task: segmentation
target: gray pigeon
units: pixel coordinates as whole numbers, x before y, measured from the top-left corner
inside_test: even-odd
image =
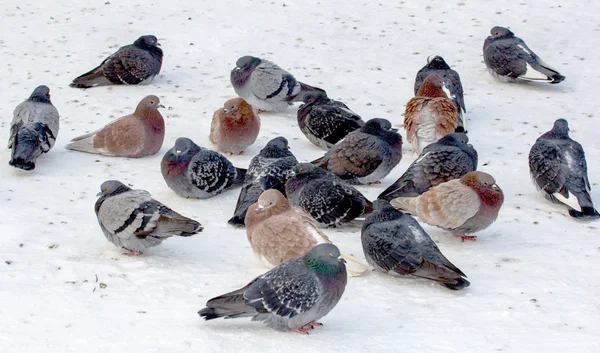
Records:
[[[303,133],[310,142],[323,149],[328,150],[339,141],[346,137],[349,133],[358,129],[364,125],[364,121],[355,113],[348,108],[344,103],[330,99],[323,93],[318,92],[312,92],[305,95],[303,99],[304,104],[299,107],[297,114],[298,125]]]
[[[188,198],[196,198],[203,199],[212,197],[234,186],[242,185],[247,170],[234,167],[228,159],[219,153],[196,145],[193,141],[187,138],[182,137],[177,139],[174,147],[166,152],[161,162],[161,168],[162,174],[168,186],[180,196]]]
[[[101,228],[107,239],[115,245],[129,251],[125,255],[135,256],[140,255],[147,248],[158,245],[165,239],[175,235],[187,237],[200,232],[203,228],[200,223],[179,214],[152,198],[148,191],[131,189],[117,180],[107,180],[101,186],[101,192],[96,196],[100,196],[95,205],[95,211]]]
[[[133,85],[150,83],[159,73],[162,65],[163,53],[157,39],[154,35],[146,35],[138,38],[133,44],[122,47],[116,52],[105,59],[99,66],[88,72],[74,79],[70,86],[77,88],[87,88],[106,85],[119,84]]]
[[[395,182],[378,196],[378,199],[390,200],[400,197],[415,197],[420,195],[433,187],[450,180],[460,178],[466,174],[477,169],[478,155],[476,151],[471,144],[468,144],[469,139],[465,133],[451,133],[438,140],[437,142],[426,146],[417,159],[411,164],[403,175]]]
[[[533,81],[542,82],[546,82],[554,84],[561,82],[566,78],[555,69],[549,66],[528,47],[523,40],[517,37],[507,28],[496,26],[491,29],[491,35],[487,37],[484,42],[483,51],[484,61],[491,75],[503,82]]]
[[[553,202],[565,204],[571,216],[577,218],[599,218],[600,215],[592,203],[590,192],[591,188],[587,173],[587,166],[584,151],[581,145],[569,137],[568,122],[564,119],[558,119],[551,130],[540,136],[530,150],[529,159],[529,167],[532,178],[538,188]]]
[[[367,262],[376,269],[388,273],[394,273],[402,275],[412,275],[432,280],[450,289],[457,290],[470,286],[470,282],[465,279],[466,275],[443,255],[435,243],[414,218],[397,210],[384,200],[375,200],[374,205],[374,212],[366,218],[362,228],[361,237],[364,252]]]
[[[466,120],[463,114],[466,110],[464,100],[463,89],[459,74],[449,66],[441,56],[436,55],[428,57],[426,65],[418,71],[415,79],[414,90],[415,96],[427,76],[435,73],[440,75],[443,79],[444,86],[444,90],[450,99],[452,100],[456,107],[459,115],[458,127],[456,129],[457,132],[466,132]]]
[[[372,211],[372,204],[356,189],[335,175],[309,163],[301,163],[294,167],[285,187],[288,200],[292,205],[301,209],[312,217],[321,226],[334,226],[351,221]]]
[[[334,244],[318,244],[303,256],[291,259],[258,277],[242,288],[209,300],[204,308],[197,313],[205,319],[251,317],[253,321],[262,321],[268,326],[279,331],[290,331],[307,334],[316,326],[323,326],[317,321],[328,314],[337,304],[343,295],[347,282],[347,275],[345,261],[341,256],[339,249]]]
[[[313,92],[321,92],[325,93],[325,91],[319,88],[313,87],[298,81],[289,73],[270,61],[251,56],[243,56],[237,60],[236,66],[231,72],[230,78],[232,86],[239,97],[245,100],[254,107],[263,111],[283,111],[295,101],[301,101],[306,93]]]
[[[327,152],[325,156],[312,162],[312,163],[333,173],[343,179],[353,183],[364,184],[377,183],[389,174],[394,167],[398,165],[402,157],[402,137],[392,126],[388,120],[375,118],[367,121],[363,127],[347,135],[347,137],[340,141]]]
[[[8,165],[25,170],[33,170],[35,167],[36,159],[43,153],[47,153],[53,146],[57,137],[59,128],[59,115],[57,110],[52,104],[50,100],[50,89],[46,86],[42,85],[37,87],[28,99],[17,106],[14,111],[11,126],[8,144],[8,148],[12,149],[11,158]]]
[[[296,165],[297,161],[293,154],[289,151],[288,141],[283,137],[277,137],[268,142],[266,146],[261,150],[259,154],[252,159],[244,180],[242,188],[239,195],[233,217],[228,222],[230,225],[243,226],[248,207],[257,201],[262,192],[269,189],[276,189],[285,195],[285,183],[294,165]]]

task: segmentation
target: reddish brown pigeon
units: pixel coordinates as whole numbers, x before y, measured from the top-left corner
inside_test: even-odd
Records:
[[[250,105],[244,100],[240,98],[234,98],[225,102],[223,107],[215,111],[211,124],[210,141],[216,146],[219,151],[234,154],[241,154],[246,148],[254,143],[259,133],[260,127],[260,119],[257,110]]]

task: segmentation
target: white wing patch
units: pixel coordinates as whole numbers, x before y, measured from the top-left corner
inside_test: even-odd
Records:
[[[523,51],[529,55],[531,55],[531,52],[524,47],[524,46],[520,44],[516,45],[523,50]]]
[[[580,212],[582,212],[582,210],[575,195],[574,195],[570,192],[569,191],[568,198],[566,198],[562,195],[559,193],[555,193],[551,196],[553,196],[559,201],[576,210]]]
[[[518,77],[525,80],[538,81],[545,81],[550,82],[553,80],[544,74],[536,70],[528,63],[526,63],[526,73]]]

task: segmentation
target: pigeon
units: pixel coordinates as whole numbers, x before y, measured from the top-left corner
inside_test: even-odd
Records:
[[[415,79],[414,90],[414,94],[417,95],[418,91],[426,77],[434,73],[438,74],[443,77],[444,84],[443,88],[448,97],[452,100],[457,110],[459,118],[458,125],[456,129],[457,132],[467,132],[466,127],[466,120],[463,115],[463,112],[466,112],[463,93],[463,89],[459,74],[449,66],[441,56],[437,55],[428,57],[426,65],[418,71]]]
[[[282,193],[274,189],[270,189],[263,192],[256,203],[249,207],[245,219],[247,237],[255,254],[270,268],[277,266],[292,258],[303,256],[312,248],[321,243],[331,243],[330,239],[322,232],[307,214],[291,205]],[[368,269],[352,256],[341,252],[343,258],[351,262],[356,266],[346,266],[350,275],[361,275]]]
[[[300,163],[293,168],[291,177],[287,181],[285,188],[288,199],[292,205],[301,209],[312,217],[320,226],[325,227],[337,226],[344,222],[348,222],[372,212],[372,203],[356,189],[335,175],[309,163]]]
[[[219,151],[234,154],[242,154],[245,149],[254,143],[259,133],[261,123],[257,111],[244,100],[240,98],[234,98],[225,102],[223,107],[215,111],[211,124],[211,129],[209,137],[211,142],[216,146]]]
[[[258,109],[264,111],[271,111],[280,112],[285,110],[293,102],[302,100],[306,93],[313,92],[320,92],[325,93],[325,91],[319,88],[313,87],[298,81],[288,72],[282,69],[272,62],[252,56],[243,56],[237,60],[235,68],[231,71],[230,80],[236,94]]]
[[[420,195],[435,186],[447,181],[460,178],[466,174],[477,169],[478,154],[471,144],[468,144],[469,139],[465,133],[452,133],[441,138],[435,143],[431,144],[424,148],[420,156],[414,161],[400,178],[378,196],[378,199],[390,200],[400,197],[415,197]]]
[[[151,95],[141,100],[133,114],[124,116],[110,123],[101,129],[85,135],[73,139],[71,143],[66,146],[67,149],[84,152],[109,156],[114,156],[134,158],[138,158],[155,154],[161,149],[164,138],[165,130],[165,124],[162,116],[158,110],[159,107],[164,108],[160,103],[158,97]]]
[[[47,153],[53,146],[57,137],[59,128],[59,115],[57,110],[52,104],[50,100],[50,89],[46,86],[42,85],[37,87],[33,92],[28,99],[17,106],[14,111],[11,126],[8,148],[12,150],[9,165],[25,170],[34,170],[37,158],[43,153]]]
[[[532,147],[529,154],[529,167],[532,178],[536,185],[545,195],[549,200],[566,205],[571,216],[575,218],[599,218],[600,215],[593,205],[590,194],[591,188],[587,173],[587,166],[584,151],[581,145],[569,137],[569,131],[568,122],[564,119],[558,119],[551,130],[540,136]]]
[[[469,286],[470,282],[465,279],[466,275],[443,255],[436,244],[414,218],[397,210],[386,200],[375,200],[374,205],[374,210],[372,214],[366,217],[361,233],[361,239],[364,253],[368,263],[373,266],[376,270],[403,275],[411,275],[432,280],[452,290],[458,290]]]
[[[433,73],[426,77],[414,98],[409,101],[406,106],[404,120],[404,127],[406,131],[408,141],[412,143],[413,148],[413,152],[417,155],[421,153],[424,147],[435,142],[444,136],[455,131],[458,125],[458,113],[457,108],[452,101],[447,96],[443,89],[445,83],[441,75]]]
[[[206,307],[197,313],[205,319],[251,317],[253,321],[263,321],[267,326],[279,331],[289,331],[301,333],[307,333],[317,326],[323,325],[316,321],[328,314],[336,305],[343,295],[347,281],[347,275],[345,262],[336,246],[332,244],[319,244],[307,252],[304,256],[291,259],[258,277],[240,289],[211,299],[207,302]]]
[[[105,59],[99,66],[88,72],[74,79],[70,86],[77,88],[87,88],[115,84],[124,84],[128,85],[145,84],[150,83],[159,73],[161,69],[163,54],[157,39],[154,35],[146,35],[138,38],[133,44],[122,47],[115,53]]]
[[[318,92],[312,92],[305,95],[303,99],[304,103],[299,108],[297,114],[298,125],[303,133],[311,143],[325,150],[329,149],[351,132],[356,130],[363,126],[364,122],[359,116],[348,108],[344,103],[330,99],[323,93]]]
[[[418,217],[420,221],[450,231],[463,240],[476,240],[476,236],[465,235],[465,233],[472,233],[480,231],[491,225],[496,219],[504,200],[504,195],[492,176],[479,170],[468,173],[460,179],[456,179],[437,185],[418,197],[406,198],[395,198],[391,204]]]
[[[349,134],[329,150],[323,157],[312,162],[312,163],[337,175],[342,179],[347,180],[354,184],[368,184],[377,183],[389,174],[394,167],[398,165],[402,157],[402,137],[396,131],[388,120],[375,118],[366,122],[364,126]]]
[[[161,169],[163,177],[169,187],[177,194],[182,197],[203,199],[212,197],[232,187],[242,185],[246,174],[246,170],[234,167],[228,159],[219,153],[199,146],[187,138],[181,137],[176,140],[175,146],[165,154],[161,162]]]
[[[129,251],[124,255],[136,256],[141,255],[145,249],[158,245],[165,239],[175,235],[187,237],[199,233],[203,228],[200,223],[177,213],[161,203],[153,199],[147,191],[131,189],[119,181],[113,180],[107,180],[101,186],[101,192],[96,196],[100,196],[95,205],[95,210],[99,224],[106,238],[115,245]]]
[[[496,26],[490,30],[491,35],[485,39],[483,49],[484,62],[491,75],[502,82],[520,82],[524,81],[545,82],[554,84],[562,82],[565,78],[558,71],[547,64],[528,47],[523,40],[515,36],[513,32],[504,27]]]
[[[297,164],[296,158],[289,150],[288,141],[283,137],[276,137],[268,142],[266,146],[261,150],[259,154],[252,159],[244,180],[237,202],[233,217],[227,223],[236,226],[243,226],[248,207],[257,201],[262,192],[269,189],[276,189],[283,193],[285,192],[285,183],[290,173],[293,166]]]

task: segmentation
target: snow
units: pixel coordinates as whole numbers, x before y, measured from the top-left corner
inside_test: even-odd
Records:
[[[8,167],[9,150],[0,154],[0,261],[0,352],[262,352],[533,352],[599,352],[600,233],[597,222],[580,222],[569,217],[565,208],[547,202],[535,189],[528,174],[527,155],[531,144],[559,118],[568,118],[572,137],[585,146],[594,201],[600,204],[600,141],[597,137],[597,44],[599,3],[595,1],[468,2],[446,1],[210,1],[63,1],[5,0],[1,10],[0,131],[7,139],[13,109],[41,83],[51,87],[52,100],[61,115],[61,128],[55,149],[38,159],[37,169],[28,173]],[[168,189],[159,171],[160,158],[180,135],[207,147],[211,114],[234,94],[228,75],[238,57],[249,54],[267,58],[290,70],[300,80],[326,89],[331,97],[342,100],[365,119],[382,116],[401,128],[404,105],[412,96],[414,76],[430,54],[440,54],[463,78],[470,140],[480,154],[480,169],[494,175],[507,198],[496,223],[478,234],[477,242],[462,242],[439,229],[423,225],[449,259],[467,274],[472,286],[457,293],[427,281],[374,273],[350,279],[342,301],[309,336],[276,332],[248,319],[203,321],[196,314],[210,297],[236,289],[266,270],[253,255],[243,230],[230,227],[226,222],[234,208],[239,190],[232,190],[209,200],[185,200]],[[126,257],[102,236],[93,209],[100,183],[108,179],[118,179],[150,192],[154,197],[206,226],[197,237],[170,239],[139,258]],[[105,157],[64,150],[67,141],[131,112],[142,97],[156,93],[166,107],[167,135],[161,153],[138,160]],[[92,68],[120,46],[129,44],[142,34],[156,34],[166,54],[162,72],[151,85],[80,90],[67,87],[71,79]],[[560,84],[504,84],[493,79],[486,70],[481,57],[483,41],[494,25],[508,26],[538,54],[568,78]],[[304,137],[296,126],[295,107],[281,114],[263,114],[260,138],[241,156],[230,157],[236,166],[245,166],[270,138],[284,134],[299,160],[309,161],[323,154]],[[325,232],[344,250],[364,259],[360,242],[360,223]],[[359,187],[371,199],[401,175],[414,158],[407,142],[403,161],[380,185]]]

